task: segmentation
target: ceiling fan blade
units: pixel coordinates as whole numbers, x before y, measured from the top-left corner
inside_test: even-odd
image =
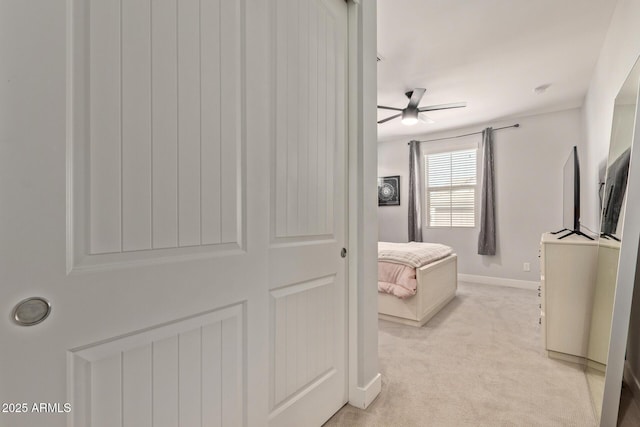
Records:
[[[404,109],[400,108],[392,107],[378,105],[377,108],[382,109],[392,110],[397,111],[401,111]]]
[[[406,107],[410,109],[417,108],[423,96],[426,91],[426,89],[422,88],[415,88],[412,92],[410,100],[408,106]]]
[[[418,119],[423,123],[431,124],[435,123],[435,121],[429,117],[424,114],[420,113],[418,115]]]
[[[431,111],[449,109],[466,107],[466,102],[459,102],[455,103],[443,104],[437,105],[427,106],[419,108],[419,112]]]
[[[379,124],[384,123],[393,119],[401,116],[403,114],[397,114],[392,116],[391,116],[381,120],[377,122]]]

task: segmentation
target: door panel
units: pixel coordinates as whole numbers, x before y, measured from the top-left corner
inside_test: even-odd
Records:
[[[273,345],[275,369],[273,373],[274,397],[272,407],[278,407],[289,398],[310,386],[324,376],[334,375],[333,356],[334,339],[332,335],[334,317],[335,279],[333,276],[317,279],[271,291],[272,303],[272,327],[275,333]],[[297,322],[289,322],[293,318]]]
[[[334,171],[336,163],[345,161],[335,157],[343,147],[345,127],[344,121],[345,105],[346,6],[337,1],[307,0],[303,1],[281,0],[277,2],[275,22],[275,43],[276,73],[274,85],[275,91],[275,144],[272,163],[275,167],[275,175],[273,184],[275,197],[273,208],[274,226],[273,235],[276,239],[303,236],[331,236],[334,232],[334,198],[340,198],[345,192],[336,193]],[[342,171],[336,170],[339,179]]]
[[[269,285],[271,297],[271,328],[270,425],[295,425],[294,419],[307,425],[319,425],[327,419],[326,414],[336,412],[346,401],[346,262],[339,254],[346,241],[346,122],[346,3],[338,0],[279,0],[277,4],[274,21],[274,53],[275,63],[273,120],[275,136],[272,148],[271,245],[269,251]]]
[[[107,342],[69,351],[70,371],[75,372],[73,390],[83,391],[71,397],[74,402],[74,423],[79,426],[133,426],[137,427],[165,425],[196,426],[241,425],[243,415],[242,382],[245,375],[243,371],[243,305],[234,306],[114,339]],[[89,392],[84,393],[83,384]]]
[[[240,2],[223,2],[219,0],[92,2],[77,0],[72,3],[73,23],[72,53],[75,70],[72,76],[74,127],[73,146],[77,154],[73,164],[75,210],[76,266],[154,258],[161,256],[220,250],[220,245],[237,248],[241,245],[242,150],[240,110],[243,69],[241,60],[242,20]],[[151,251],[175,248],[192,248],[187,251]],[[114,256],[126,252],[139,252],[132,256]]]

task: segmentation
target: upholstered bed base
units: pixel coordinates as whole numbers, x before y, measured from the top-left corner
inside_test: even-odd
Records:
[[[457,286],[457,254],[452,254],[445,258],[417,269],[416,273],[417,283],[416,295],[407,299],[401,299],[389,294],[378,292],[378,304],[379,318],[414,326],[422,326],[451,300],[455,297]]]

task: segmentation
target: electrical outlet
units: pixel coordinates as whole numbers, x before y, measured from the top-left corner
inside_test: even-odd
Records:
[[[530,271],[530,264],[529,262],[525,262],[523,265],[523,271],[528,272]]]

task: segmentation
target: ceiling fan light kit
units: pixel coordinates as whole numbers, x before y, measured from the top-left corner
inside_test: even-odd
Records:
[[[418,121],[418,112],[417,108],[409,109],[411,108],[405,108],[402,113],[402,118],[401,120],[403,124],[408,126],[415,125]]]
[[[427,111],[432,111],[466,107],[466,103],[464,102],[427,106],[419,108],[418,106],[426,90],[423,88],[415,88],[414,90],[406,92],[405,94],[409,99],[409,103],[404,109],[395,107],[391,107],[378,105],[378,109],[384,109],[402,112],[380,120],[376,123],[381,124],[401,116],[401,120],[404,125],[415,125],[419,120],[425,123],[434,123],[434,121],[425,115],[420,113]]]

